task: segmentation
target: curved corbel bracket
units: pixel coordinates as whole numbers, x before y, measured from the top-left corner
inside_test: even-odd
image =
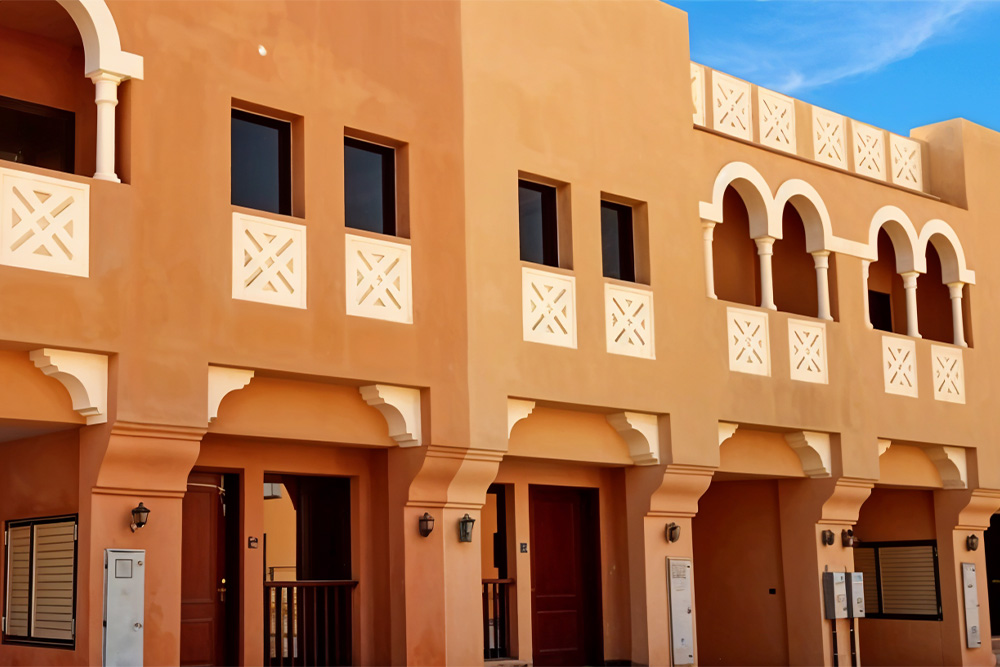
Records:
[[[631,458],[636,465],[657,465],[660,461],[660,446],[658,417],[652,414],[629,412],[620,412],[607,415],[607,422],[621,435],[628,445]]]
[[[208,402],[207,406],[208,424],[218,417],[218,410],[223,399],[228,393],[242,389],[247,386],[254,376],[254,371],[250,370],[212,366],[208,366]]]
[[[735,423],[723,422],[719,421],[718,424],[718,441],[720,448],[723,443],[734,435],[738,429],[739,425]]]
[[[361,386],[359,390],[363,399],[371,406],[379,410],[389,426],[389,434],[400,447],[413,447],[422,445],[421,424],[421,410],[420,393],[419,389],[382,384]]]
[[[883,439],[878,439],[877,442],[878,449],[878,453],[879,457],[883,456],[888,450],[892,443],[891,440]]]
[[[507,398],[508,408],[508,438],[509,440],[514,425],[521,420],[526,418],[531,414],[535,407],[535,402],[530,400]]]
[[[801,460],[803,470],[807,477],[815,478],[830,477],[832,473],[832,459],[830,435],[825,433],[806,431],[796,431],[785,435],[785,440]]]
[[[86,418],[87,425],[107,423],[108,356],[104,355],[47,348],[30,351],[29,358],[45,375],[55,378],[67,389],[71,397],[73,409]]]
[[[937,469],[942,479],[943,489],[964,489],[968,487],[968,480],[966,451],[963,447],[945,446],[929,446],[923,448],[925,452]]]

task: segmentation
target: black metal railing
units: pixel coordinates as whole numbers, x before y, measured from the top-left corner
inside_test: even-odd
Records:
[[[514,579],[482,579],[482,586],[484,647],[484,660],[510,658],[510,590],[514,583]]]
[[[352,664],[353,605],[352,598],[357,581],[270,581],[264,583],[265,644],[264,648],[265,664],[270,666],[325,665],[348,665]]]

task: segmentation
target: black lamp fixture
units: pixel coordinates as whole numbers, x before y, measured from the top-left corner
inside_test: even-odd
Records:
[[[681,526],[673,522],[666,524],[665,531],[665,536],[668,542],[673,543],[679,541],[681,533]]]
[[[978,549],[980,540],[977,534],[970,534],[966,540],[966,546],[968,551],[975,551]]]
[[[853,529],[844,529],[841,534],[842,542],[842,546],[846,548],[850,548],[854,547],[855,539]]]
[[[824,530],[821,534],[821,541],[823,545],[827,546],[831,546],[834,544],[835,536],[833,530]]]
[[[138,506],[132,509],[131,512],[132,521],[130,525],[131,531],[134,533],[137,529],[146,525],[150,511],[142,502],[139,502]]]
[[[459,521],[459,542],[472,542],[472,538],[473,528],[475,521],[467,512]]]
[[[435,518],[426,512],[418,519],[419,532],[422,537],[428,537],[434,528]]]

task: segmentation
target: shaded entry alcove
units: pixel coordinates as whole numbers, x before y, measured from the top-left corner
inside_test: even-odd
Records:
[[[264,590],[265,624],[264,649],[265,663],[272,665],[346,665],[352,662],[353,592],[358,582],[352,578],[351,540],[351,479],[339,477],[298,476],[265,474],[264,495],[264,545],[265,575]]]

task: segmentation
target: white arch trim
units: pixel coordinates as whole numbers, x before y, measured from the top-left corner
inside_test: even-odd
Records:
[[[700,218],[718,224],[723,222],[723,199],[725,191],[730,185],[737,190],[748,210],[751,238],[758,238],[768,236],[778,239],[782,238],[780,210],[778,216],[774,215],[775,203],[765,179],[758,171],[748,164],[741,162],[733,162],[724,166],[716,177],[710,202],[700,202]]]
[[[141,56],[122,51],[118,29],[105,0],[57,0],[73,19],[82,37],[85,57],[85,75],[89,77],[102,72],[125,79],[132,78],[141,80],[143,76],[143,60]]]
[[[892,242],[896,258],[896,269],[898,273],[902,273],[916,271],[922,273],[926,273],[926,261],[923,253],[918,251],[919,247],[918,235],[912,222],[906,214],[896,206],[883,206],[874,215],[869,227],[869,239],[862,258],[873,262],[878,260],[877,240],[879,231],[884,227]]]
[[[796,209],[804,224],[807,252],[828,251],[833,249],[836,244],[829,215],[825,203],[812,185],[800,179],[791,179],[781,184],[775,194],[774,211],[777,215],[777,223],[780,227],[785,204],[790,202]]]
[[[946,284],[956,282],[975,284],[975,272],[967,268],[963,247],[954,230],[947,222],[939,219],[934,219],[925,223],[921,229],[918,239],[917,248],[920,256],[926,258],[927,247],[928,243],[933,243],[941,261],[942,269],[942,282]]]

